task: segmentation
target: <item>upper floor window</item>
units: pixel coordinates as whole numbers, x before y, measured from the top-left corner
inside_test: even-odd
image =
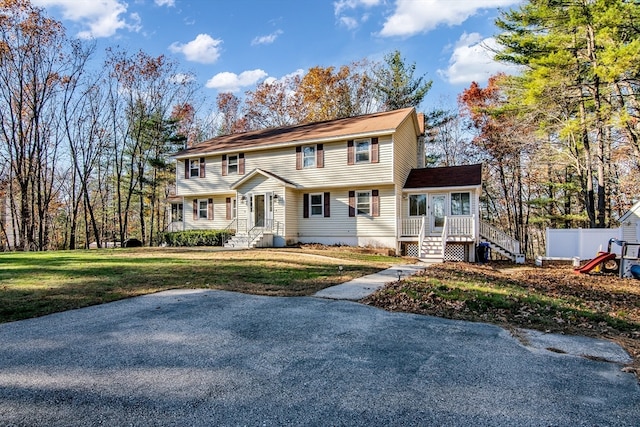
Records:
[[[244,175],[245,171],[245,157],[243,152],[238,154],[231,155],[223,154],[222,157],[221,172],[222,176],[231,175]]]
[[[185,173],[184,176],[185,179],[194,178],[205,178],[205,158],[200,158],[198,159],[185,159],[184,164]]]
[[[191,159],[189,162],[189,176],[192,177],[199,177],[200,167],[200,163],[198,159]]]
[[[323,144],[314,144],[316,145],[302,146],[298,146],[295,148],[296,152],[296,170],[300,170],[306,168],[324,168],[324,149]]]
[[[355,140],[347,140],[347,165],[353,165],[359,163],[379,163],[379,145],[377,136],[370,139]]]
[[[422,216],[426,215],[427,204],[427,200],[426,195],[422,194],[418,194],[414,195],[409,195],[409,216]]]
[[[316,165],[316,147],[314,146],[305,146],[302,148],[303,162],[303,168],[308,168],[317,166]]]
[[[462,193],[451,193],[451,215],[470,215],[471,211],[470,204],[470,193],[466,192]]]
[[[366,163],[370,162],[371,146],[370,140],[363,140],[359,141],[355,141],[354,146],[355,144],[355,163]]]
[[[238,155],[229,155],[228,158],[227,168],[227,172],[229,175],[232,174],[237,174],[238,172]]]

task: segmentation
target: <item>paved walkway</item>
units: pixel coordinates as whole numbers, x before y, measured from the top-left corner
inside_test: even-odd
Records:
[[[397,265],[377,273],[361,277],[342,284],[326,288],[313,295],[315,297],[330,299],[356,301],[366,297],[390,282],[396,281],[400,278],[404,278],[424,270],[430,264],[424,263],[419,264]]]

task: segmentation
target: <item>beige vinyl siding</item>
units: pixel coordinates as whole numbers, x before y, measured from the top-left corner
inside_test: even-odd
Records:
[[[393,139],[394,139],[395,148],[393,158],[393,181],[399,188],[403,187],[409,174],[412,169],[417,167],[417,155],[418,151],[417,144],[418,140],[411,115],[407,117],[397,129]]]
[[[206,169],[205,178],[195,177],[184,180],[184,159],[179,160],[176,167],[177,181],[177,194],[186,196],[211,193],[214,189],[221,192],[226,191],[236,182],[247,174],[256,169],[260,169],[271,172],[286,179],[300,187],[307,187],[314,188],[327,186],[328,182],[341,186],[348,185],[357,185],[366,180],[375,180],[375,182],[390,183],[392,179],[392,167],[393,151],[391,135],[379,137],[379,163],[347,165],[347,140],[323,144],[324,158],[324,168],[315,167],[296,170],[296,159],[295,146],[266,150],[245,153],[245,175],[234,174],[225,176],[221,174],[222,155],[205,158]]]
[[[303,218],[303,207],[302,196],[298,200],[298,216],[299,220],[298,237],[301,242],[315,242],[329,244],[367,245],[386,247],[395,247],[395,204],[394,187],[389,185],[383,187],[374,185],[368,186],[356,186],[348,188],[318,190],[318,192],[330,191],[330,203],[331,217],[315,217]],[[349,217],[349,191],[370,191],[375,189],[379,190],[380,206],[380,216],[374,217],[369,215]]]
[[[293,244],[298,242],[298,226],[300,218],[302,218],[302,214],[298,215],[298,207],[302,202],[299,194],[296,190],[289,188],[285,188],[285,205],[284,220],[286,224],[285,231],[285,242]]]
[[[227,195],[217,195],[213,196],[209,195],[205,195],[197,197],[198,200],[213,199],[213,212],[214,216],[213,220],[203,219],[193,220],[193,202],[194,198],[185,198],[183,205],[183,218],[185,230],[191,230],[195,229],[202,230],[218,230],[225,229],[231,221],[226,219],[226,197],[234,197],[228,193]]]
[[[395,184],[395,218],[408,216],[408,208],[403,208],[402,191],[403,187],[409,174],[412,169],[417,167],[417,159],[418,151],[417,142],[418,138],[413,123],[412,117],[408,116],[397,129],[393,137],[394,152],[392,160],[393,168],[393,181]],[[396,235],[399,235],[399,230],[396,230]]]

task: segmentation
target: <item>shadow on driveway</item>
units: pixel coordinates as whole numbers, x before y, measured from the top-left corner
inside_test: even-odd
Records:
[[[60,426],[109,425],[411,425],[572,426],[576,425],[635,426],[640,418],[640,388],[634,375],[621,372],[621,365],[525,347],[500,327],[401,313],[391,313],[352,302],[309,298],[265,297],[199,289],[195,291],[170,291],[8,324],[0,325],[0,425]]]

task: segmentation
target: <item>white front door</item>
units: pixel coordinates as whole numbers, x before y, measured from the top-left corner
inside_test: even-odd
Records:
[[[430,196],[429,212],[430,216],[430,227],[432,233],[441,233],[443,228],[446,212],[446,194],[434,194]]]

